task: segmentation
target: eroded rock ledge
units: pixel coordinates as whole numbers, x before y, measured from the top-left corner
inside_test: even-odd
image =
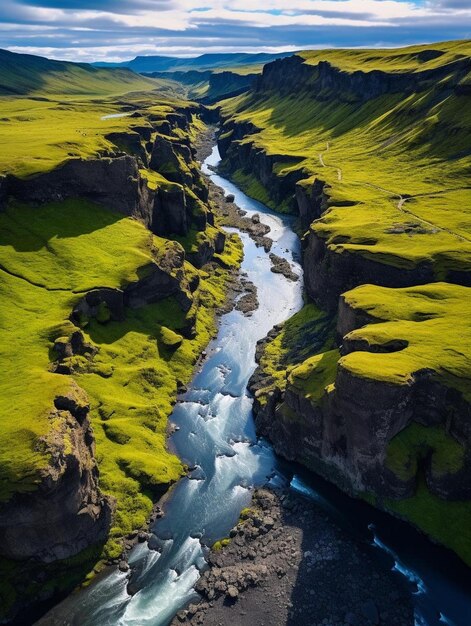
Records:
[[[106,540],[111,520],[113,502],[102,494],[98,486],[98,472],[94,454],[94,439],[88,415],[89,409],[88,399],[84,391],[71,381],[70,390],[66,395],[56,397],[49,416],[51,428],[48,434],[39,440],[37,446],[50,457],[50,464],[41,472],[37,489],[31,493],[17,494],[0,508],[0,542],[2,555],[17,560],[35,559],[46,563],[74,556],[89,546]]]

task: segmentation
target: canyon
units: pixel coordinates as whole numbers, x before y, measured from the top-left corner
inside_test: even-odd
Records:
[[[139,589],[148,594],[156,580],[167,623],[194,595],[193,587],[208,559],[210,572],[235,555],[229,543],[240,530],[239,510],[250,501],[250,487],[263,485],[282,473],[258,437],[266,437],[281,458],[298,463],[348,494],[405,521],[471,564],[471,359],[471,279],[469,119],[456,111],[469,111],[469,44],[456,42],[391,51],[311,51],[281,58],[251,72],[178,70],[136,78],[127,70],[94,68],[108,79],[115,71],[137,91],[66,101],[51,92],[45,99],[32,92],[4,102],[7,131],[19,134],[12,156],[0,162],[1,286],[2,353],[10,365],[2,386],[2,411],[9,417],[0,435],[0,563],[3,622],[33,620],[84,581],[92,585],[81,597],[91,624],[104,608],[95,606],[94,588],[110,593],[115,617],[156,608],[140,604]],[[204,490],[211,463],[236,463],[234,502],[224,508],[219,490],[212,491],[215,520],[195,505],[190,537],[177,513],[190,503],[195,484]],[[244,422],[224,423],[205,471],[190,438],[203,430],[193,409],[205,406],[203,390],[216,396],[207,405],[226,418],[226,402],[243,403]],[[221,312],[250,339],[244,359],[228,368],[210,351]],[[296,242],[290,226],[300,235],[304,298],[301,303]],[[166,563],[158,564],[159,554],[176,561],[176,581],[164,579]],[[278,521],[286,494],[275,485],[271,506]],[[228,321],[221,325],[222,354],[230,359]],[[56,120],[59,139],[42,137],[47,119]],[[215,126],[220,160],[209,156]],[[245,206],[239,188],[261,205]],[[182,99],[192,85],[199,103]],[[223,385],[217,390],[207,383],[208,372]],[[168,79],[182,84],[170,97]],[[182,613],[180,622],[196,619],[213,619]],[[277,308],[274,289],[287,297]],[[257,340],[256,370],[249,361]],[[175,599],[166,588],[180,584]],[[244,457],[247,475],[236,464]],[[240,281],[240,265],[250,273]],[[252,397],[256,435],[251,424]],[[266,206],[284,216],[272,217]]]

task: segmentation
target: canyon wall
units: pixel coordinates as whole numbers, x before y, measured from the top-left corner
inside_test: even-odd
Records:
[[[381,507],[395,511],[395,502],[413,502],[422,484],[435,502],[430,510],[422,499],[412,516],[404,509],[400,514],[458,552],[468,563],[471,559],[465,543],[457,545],[438,529],[435,519],[445,514],[441,502],[459,503],[461,529],[470,521],[465,503],[471,499],[471,408],[466,364],[458,373],[459,384],[443,375],[444,365],[418,358],[403,381],[382,373],[389,371],[388,355],[406,350],[411,342],[398,323],[409,318],[407,311],[390,317],[372,314],[382,293],[371,288],[371,302],[364,308],[347,296],[357,287],[375,285],[397,290],[398,301],[406,289],[446,280],[444,289],[458,290],[462,305],[470,298],[465,288],[471,286],[471,268],[464,261],[462,268],[439,269],[439,262],[431,253],[426,260],[410,263],[397,256],[378,255],[342,245],[345,236],[326,233],[331,209],[341,209],[347,226],[351,209],[363,203],[350,189],[338,195],[336,181],[343,182],[341,169],[326,181],[321,171],[325,166],[321,155],[314,175],[309,153],[304,158],[283,154],[281,139],[271,144],[271,135],[263,133],[271,124],[257,121],[261,118],[247,112],[273,106],[273,124],[283,129],[282,113],[276,118],[277,105],[282,109],[296,95],[305,102],[325,103],[327,120],[332,107],[341,107],[343,102],[368,107],[386,96],[407,98],[411,94],[434,92],[436,100],[463,93],[460,87],[471,67],[469,57],[429,70],[404,72],[372,71],[345,71],[324,60],[312,66],[295,56],[268,64],[249,97],[229,113],[221,106],[221,132],[218,143],[222,158],[222,172],[237,176],[242,172],[262,185],[274,208],[281,206],[297,215],[302,233],[304,278],[307,297],[338,320],[336,330],[337,355],[320,353],[303,363],[287,362],[283,383],[273,382],[262,345],[258,356],[261,363],[249,386],[255,397],[254,407],[258,432],[270,439],[279,455],[301,463],[353,495],[361,494]],[[397,338],[378,343],[355,337],[355,331],[393,320],[397,323]],[[376,373],[362,373],[360,353],[384,353],[384,361],[378,363]],[[423,60],[441,56],[438,52],[424,50]],[[414,322],[432,318],[418,310]],[[350,367],[349,355],[355,355],[355,367]],[[462,336],[468,336],[470,330],[465,323]],[[434,518],[433,527],[427,524],[427,517]],[[290,348],[284,335],[284,350]],[[427,293],[427,298],[444,297]],[[424,295],[417,288],[417,299]],[[364,231],[365,242],[371,233]],[[324,124],[320,113],[319,128]]]

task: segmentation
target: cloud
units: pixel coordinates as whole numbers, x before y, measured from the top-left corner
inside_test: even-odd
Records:
[[[206,52],[279,50],[332,46],[360,46],[397,45],[428,41],[471,37],[471,7],[468,0],[264,0],[257,4],[250,0],[3,0],[0,21],[0,47],[72,60],[124,60],[139,54],[169,54],[186,55]]]

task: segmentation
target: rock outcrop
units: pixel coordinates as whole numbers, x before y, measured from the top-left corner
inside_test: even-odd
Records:
[[[0,555],[15,560],[35,559],[47,563],[73,556],[91,546],[106,541],[111,521],[112,504],[100,491],[98,485],[98,472],[94,456],[94,440],[88,417],[89,405],[85,393],[76,384],[71,383],[70,391],[65,395],[56,398],[50,414],[51,428],[48,434],[38,442],[38,449],[50,458],[50,462],[40,474],[40,482],[35,492],[17,494],[0,508]]]
[[[415,494],[422,475],[430,493],[446,500],[467,500],[471,498],[471,435],[469,431],[470,407],[457,392],[433,380],[430,372],[419,373],[409,384],[399,385],[357,376],[340,365],[334,378],[331,390],[319,401],[310,400],[294,380],[290,378],[285,392],[275,389],[266,397],[255,397],[254,412],[258,432],[271,440],[277,452],[285,458],[299,462],[331,481],[350,494],[373,493],[381,500],[410,498]],[[394,437],[413,424],[442,429],[443,435],[462,448],[462,463],[453,470],[439,467],[435,457],[441,450],[432,446],[423,448],[423,455],[417,466],[414,458],[398,472],[393,471],[388,460],[389,449]]]
[[[141,221],[154,233],[161,236],[173,235],[186,236],[192,227],[203,231],[208,223],[215,223],[210,208],[206,205],[208,198],[208,189],[200,174],[195,158],[195,151],[190,142],[174,135],[174,128],[188,130],[191,116],[195,111],[189,109],[181,113],[168,114],[166,120],[153,120],[150,114],[141,123],[121,132],[108,135],[107,139],[115,144],[115,151],[90,159],[71,158],[52,171],[24,178],[7,175],[0,180],[0,211],[10,197],[21,202],[41,204],[73,198],[86,199]],[[159,173],[160,177],[156,184],[150,182],[146,170]]]

